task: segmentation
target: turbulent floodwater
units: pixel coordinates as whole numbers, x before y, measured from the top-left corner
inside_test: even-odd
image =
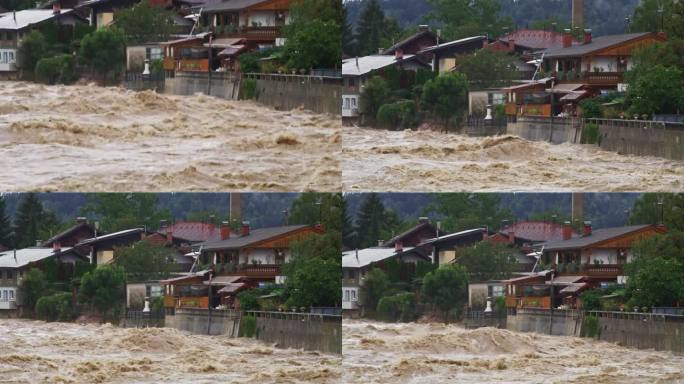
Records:
[[[305,190],[336,191],[340,189],[341,169],[339,161],[341,146],[339,118],[298,110],[282,112],[247,101],[230,101],[202,95],[188,96],[167,96],[148,91],[138,93],[114,87],[80,86],[49,86],[20,82],[0,82],[0,184],[4,190],[95,191],[205,191],[228,190],[271,191],[300,191]]]
[[[455,325],[427,324],[387,324],[344,319],[343,325],[343,383],[403,383],[420,384],[449,383],[632,383],[684,383],[684,356],[678,356],[669,352],[629,349],[608,343],[579,338],[550,336],[527,333],[519,333],[491,328],[467,330]]]
[[[684,187],[684,162],[671,161],[659,158],[622,155],[594,147],[571,144],[554,145],[544,142],[534,142],[510,135],[481,138],[427,131],[391,131],[345,127],[343,131],[343,187],[345,191],[501,191],[505,190],[528,191],[659,191],[681,191]]]
[[[125,329],[107,325],[82,325],[67,323],[49,323],[25,320],[0,320],[0,383],[229,383],[339,383],[341,372],[341,356],[290,349],[280,349],[250,339],[192,335],[168,328]]]

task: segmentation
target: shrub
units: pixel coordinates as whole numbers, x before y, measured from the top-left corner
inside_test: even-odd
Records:
[[[238,294],[238,297],[240,305],[240,309],[245,311],[254,310],[259,310],[260,308],[258,300],[259,295],[258,290],[254,289],[249,289],[251,290],[244,291]]]
[[[26,72],[33,72],[34,71],[38,61],[44,57],[48,48],[48,45],[44,35],[39,30],[33,30],[23,38],[22,43],[19,48],[18,56],[20,68]],[[25,73],[25,75],[30,77],[30,74]]]
[[[378,303],[377,310],[378,315],[384,320],[389,321],[401,321],[405,322],[414,320],[416,312],[416,302],[414,293],[406,292],[407,293],[402,293],[391,296],[386,296],[380,299]]]
[[[23,277],[20,287],[20,291],[23,298],[23,302],[26,307],[33,309],[39,299],[44,293],[47,288],[47,281],[44,274],[40,269],[32,268]]]
[[[372,117],[377,116],[378,111],[383,104],[386,104],[391,92],[390,88],[386,81],[381,77],[377,76],[373,76],[366,84],[361,93],[361,104],[363,108],[363,112]]]
[[[580,298],[582,303],[582,307],[585,311],[600,310],[602,309],[601,300],[602,293],[600,290],[592,289],[593,290],[588,290],[580,294]]]
[[[48,296],[41,297],[36,303],[35,310],[39,318],[48,321],[68,321],[74,318],[74,311],[71,304],[72,294],[68,292],[61,292]]]
[[[243,73],[254,73],[259,72],[259,63],[258,59],[262,56],[257,52],[251,52],[249,53],[245,53],[239,56],[238,60],[239,62],[240,71]]]
[[[382,105],[379,109],[377,115],[377,121],[383,126],[392,129],[402,129],[415,126],[417,119],[417,111],[415,102],[411,100],[402,100],[394,103]]]
[[[248,316],[242,316],[240,322],[239,337],[254,337],[256,334],[256,318],[253,316],[246,315]]]
[[[588,144],[597,144],[599,135],[598,125],[593,123],[589,123],[584,126],[582,134],[582,139],[583,143]]]
[[[257,95],[256,88],[257,90],[257,83],[256,79],[252,79],[248,78],[241,81],[240,88],[240,99],[246,100],[251,99],[255,99]]]
[[[505,298],[504,296],[500,296],[495,298],[494,303],[494,308],[495,312],[500,313],[505,313],[506,311],[506,303]]]
[[[598,318],[595,316],[591,315],[586,317],[584,321],[583,336],[586,337],[593,338],[600,335],[600,331],[599,327]]]
[[[38,61],[35,68],[35,72],[36,80],[48,84],[57,84],[55,83],[68,84],[74,82],[76,79],[76,75],[74,69],[74,61],[72,55],[65,54],[47,58],[43,58]]]

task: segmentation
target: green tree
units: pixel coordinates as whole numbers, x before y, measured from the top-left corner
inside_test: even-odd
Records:
[[[43,272],[36,268],[32,268],[27,272],[25,273],[19,286],[19,290],[22,297],[24,307],[33,310],[38,300],[47,293],[48,285],[47,281]]]
[[[32,80],[34,71],[39,60],[45,57],[48,47],[45,37],[39,30],[32,30],[24,37],[18,51],[18,63],[23,73],[23,76]]]
[[[600,310],[602,309],[601,300],[601,296],[603,296],[603,292],[598,289],[592,289],[581,293],[580,298],[582,305],[582,307],[585,311]]]
[[[114,252],[115,261],[116,265],[123,267],[129,281],[143,281],[155,279],[167,278],[174,262],[174,257],[177,252],[173,249],[160,245],[154,244],[149,241],[143,240],[129,247],[124,247],[116,248]]]
[[[587,118],[602,118],[601,104],[601,100],[595,97],[593,98],[588,98],[580,101],[579,105],[582,111],[582,117]]]
[[[394,235],[394,231],[401,227],[401,223],[397,215],[393,211],[386,209],[379,196],[374,193],[368,193],[361,205],[356,220],[357,248],[365,248],[377,245],[378,240],[387,240]]]
[[[638,77],[628,75],[629,86],[627,92],[626,101],[629,106],[628,115],[651,115],[655,113],[678,113],[684,109],[684,95],[681,91],[684,86],[684,71],[678,68],[672,67],[666,67],[662,65],[656,65],[646,70],[640,71]]]
[[[460,126],[462,117],[467,109],[468,103],[467,97],[468,93],[468,85],[466,76],[460,73],[446,73],[440,75],[434,79],[427,81],[423,87],[422,101],[423,109],[429,110],[435,115],[443,120],[445,129],[448,129],[449,121],[453,119],[457,120],[457,125]]]
[[[69,84],[78,79],[75,72],[73,56],[68,54],[63,54],[52,57],[43,58],[38,61],[35,67],[35,76],[36,80],[47,84],[54,84],[58,83],[65,84]]]
[[[260,72],[259,63],[259,59],[262,55],[258,52],[251,52],[245,53],[238,57],[240,71],[244,73],[256,73]]]
[[[361,288],[361,292],[363,299],[363,303],[364,307],[369,308],[376,309],[381,298],[386,295],[390,285],[390,281],[386,273],[382,270],[378,268],[374,268],[370,271],[369,271],[363,281]]]
[[[256,310],[260,310],[259,302],[258,300],[261,293],[259,289],[251,289],[241,292],[237,295],[240,305],[240,309],[246,311]]]
[[[514,216],[511,211],[502,207],[501,202],[501,196],[497,194],[481,193],[446,193],[434,195],[432,204],[428,207],[428,211],[444,217],[442,221],[444,229],[448,231],[459,231],[481,227],[487,227],[491,229],[499,228],[503,220],[509,219]]]
[[[510,277],[515,264],[515,260],[512,254],[519,251],[510,249],[508,246],[501,244],[496,244],[490,241],[484,241],[473,246],[462,249],[456,261],[459,265],[465,267],[472,282],[484,282],[490,280],[502,280]]]
[[[107,81],[107,77],[111,75],[116,75],[124,67],[125,53],[125,36],[123,31],[118,28],[115,27],[111,28],[103,28],[87,35],[81,40],[80,57],[85,64],[89,65],[91,69],[101,74],[105,85]]]
[[[501,36],[505,27],[509,27],[512,23],[510,19],[501,17],[500,12],[501,9],[499,0],[480,0],[476,1],[466,0],[427,0],[434,8],[434,12],[430,15],[432,19],[442,24],[444,36],[449,40],[453,40],[467,37],[477,35]]]
[[[48,296],[44,296],[38,299],[35,308],[35,312],[39,318],[48,321],[69,321],[73,319],[75,315],[72,303],[72,293],[68,292],[59,292]]]
[[[396,321],[407,322],[415,320],[416,314],[416,298],[414,293],[409,292],[405,292],[390,296],[382,297],[379,301],[377,307],[377,313],[380,318],[387,321]]]
[[[465,74],[472,89],[485,89],[510,83],[513,80],[516,73],[512,56],[504,52],[498,52],[488,49],[483,49],[459,59],[457,67],[458,72]]]
[[[678,231],[684,231],[684,194],[678,193],[674,194],[670,193],[647,193],[640,196],[632,208],[629,221],[631,225],[646,224],[657,224],[664,223],[669,230]]]
[[[452,264],[443,266],[432,272],[428,273],[423,279],[422,298],[427,302],[434,304],[437,308],[443,312],[445,324],[449,322],[449,314],[452,310],[462,308],[467,301],[467,295],[468,277],[466,269],[459,265]]]
[[[663,30],[667,33],[670,38],[684,38],[684,3],[677,0],[644,0],[635,8],[630,27],[632,32],[657,32]],[[662,18],[659,11],[662,10]]]
[[[344,12],[341,2],[324,0],[302,0],[294,3],[290,6],[290,23],[285,27],[283,32],[286,40],[283,50],[283,55],[288,68],[296,70],[308,70],[314,68],[339,68],[341,59],[342,25],[344,21]]]
[[[340,193],[327,193],[305,192],[301,194],[292,202],[288,218],[288,224],[300,224],[315,225],[321,223],[327,231],[331,230],[339,233],[343,231],[342,219],[345,209],[343,197]]]
[[[385,79],[379,76],[374,76],[369,80],[368,80],[362,90],[360,99],[364,112],[367,116],[376,117],[377,113],[381,106],[388,101],[390,94],[390,89]]]
[[[160,220],[169,218],[172,215],[168,209],[160,209],[158,206],[158,199],[157,195],[149,193],[98,193],[88,195],[88,202],[82,209],[83,215],[90,215],[94,216],[100,220],[102,230],[108,232],[114,232],[135,227],[145,226],[149,228],[156,228],[159,224]]]
[[[123,8],[115,11],[115,25],[122,30],[126,37],[127,42],[131,44],[136,44],[152,42],[166,41],[170,35],[174,32],[173,19],[174,13],[162,7],[150,5],[149,0],[144,0],[129,8]]]
[[[6,211],[6,202],[4,196],[0,194],[0,245],[7,247],[13,247],[14,242],[13,237],[12,225]]]
[[[124,268],[114,265],[101,265],[91,272],[87,272],[81,277],[79,295],[79,301],[91,305],[106,317],[111,314],[112,318],[116,319],[121,305],[125,298],[125,284],[126,280]]]
[[[54,230],[61,226],[54,212],[44,209],[42,204],[35,193],[26,193],[23,197],[18,206],[14,222],[15,244],[16,248],[24,248],[36,245],[36,240],[44,240],[48,238],[53,234]]]
[[[387,48],[391,45],[393,40],[401,33],[398,23],[393,19],[386,17],[378,0],[368,0],[361,12],[356,28],[355,38],[356,46],[356,54],[363,56],[369,55],[377,53],[379,48]]]

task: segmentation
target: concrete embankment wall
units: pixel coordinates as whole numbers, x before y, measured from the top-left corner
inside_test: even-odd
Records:
[[[166,315],[165,322],[165,326],[182,330],[195,334],[216,335],[226,335],[237,338],[239,329],[241,316],[239,311],[229,310],[212,310],[211,313],[207,310],[197,309],[177,309],[174,315]]]
[[[293,348],[301,348],[307,350],[315,350],[323,352],[342,354],[342,325],[341,316],[309,314],[294,314],[271,312],[247,312],[246,315],[256,316],[256,339],[275,344],[280,347]]]
[[[520,332],[533,332],[543,334],[563,336],[580,336],[583,319],[582,312],[571,310],[556,310],[552,311],[548,310],[519,309],[515,315],[508,314],[506,321],[506,325],[507,329]]]
[[[573,143],[580,143],[582,130],[582,125],[580,119],[556,118],[552,119],[548,118],[533,118],[519,118],[514,122],[508,122],[507,126],[506,133],[534,141],[545,141],[557,144],[568,142]]]
[[[316,112],[337,115],[341,115],[341,79],[325,77],[290,75],[277,75],[262,74],[258,75],[246,75],[247,78],[255,79],[257,83],[256,90],[256,101],[265,104],[279,110],[288,110],[302,108]]]
[[[668,350],[684,354],[684,316],[611,312],[593,312],[598,318],[599,328],[598,339],[616,343],[625,346],[644,349]]]
[[[237,100],[240,86],[240,77],[230,73],[212,73],[211,82],[207,73],[177,72],[174,77],[165,78],[164,93],[178,95],[193,95],[197,93],[207,94],[224,99]]]
[[[625,154],[655,156],[676,160],[684,160],[684,124],[678,123],[669,123],[646,121],[591,119],[587,123],[592,122],[598,124],[600,137],[600,147],[604,149]]]

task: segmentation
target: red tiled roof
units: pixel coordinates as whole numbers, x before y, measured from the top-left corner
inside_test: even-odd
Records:
[[[191,242],[198,242],[220,240],[220,225],[198,222],[191,222],[181,221],[160,229],[157,232],[165,236],[168,230],[170,230],[173,237]]]
[[[501,231],[502,233],[506,234],[512,231],[515,237],[537,242],[542,242],[558,240],[562,240],[563,236],[563,225],[555,223],[539,221],[522,221],[508,226]],[[578,236],[573,230],[573,237]]]
[[[501,41],[506,42],[510,40],[514,40],[515,45],[526,47],[535,50],[554,48],[560,48],[563,44],[563,33],[551,31],[539,30],[533,30],[523,29],[508,34],[498,39]],[[573,44],[579,44],[581,43],[573,39]]]

